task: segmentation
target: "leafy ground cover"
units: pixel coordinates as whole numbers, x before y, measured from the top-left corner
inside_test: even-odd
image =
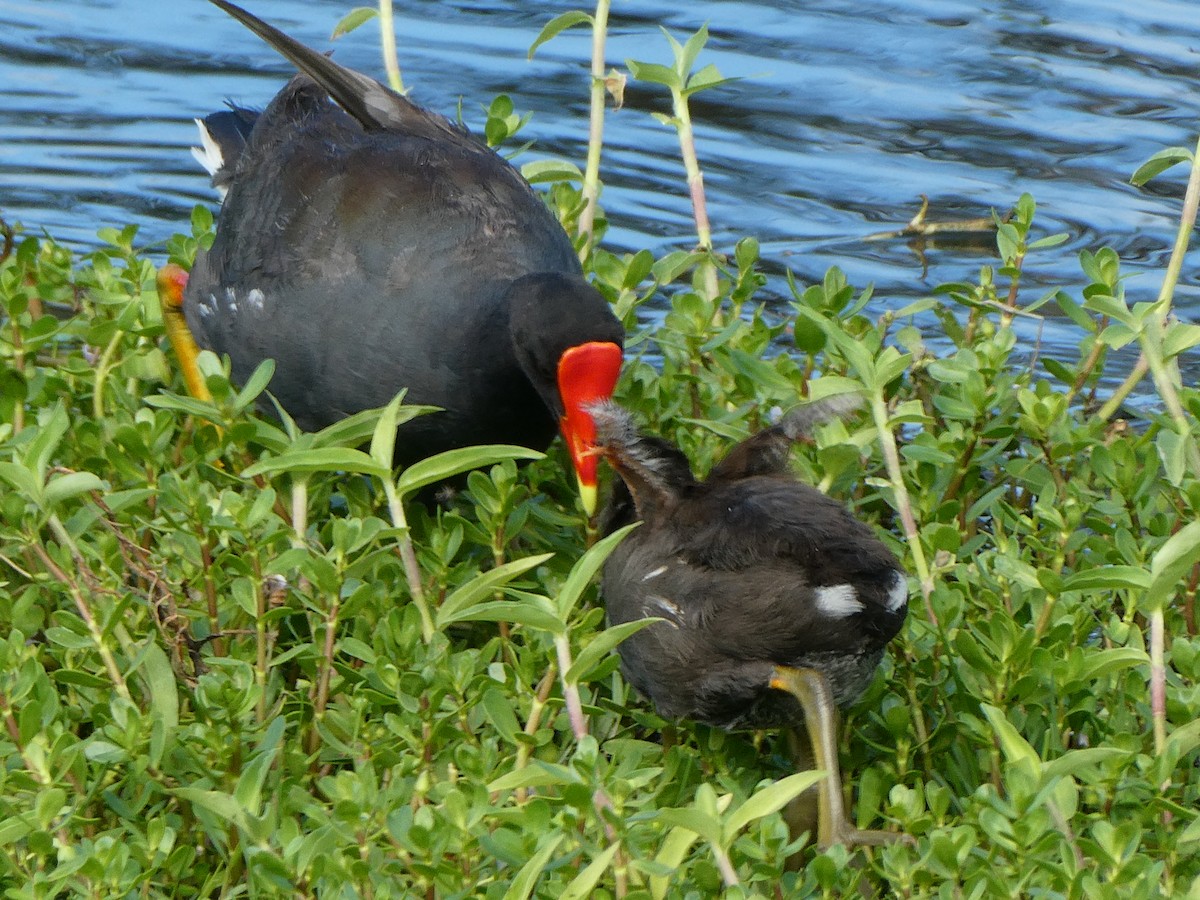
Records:
[[[1,267],[0,480],[0,883],[7,897],[707,897],[711,896],[1200,897],[1200,651],[1195,606],[1200,550],[1200,396],[1180,378],[1178,360],[1200,343],[1200,329],[1169,315],[1176,265],[1159,297],[1127,296],[1117,255],[1103,248],[1082,255],[1078,283],[1028,298],[1020,279],[1057,241],[1038,240],[1031,197],[998,230],[999,265],[888,312],[835,271],[768,309],[752,237],[721,258],[707,248],[663,256],[590,251],[587,268],[632,335],[619,397],[650,428],[679,443],[702,471],[730,444],[802,398],[855,390],[864,408],[794,453],[798,472],[872,523],[912,573],[913,611],[873,686],[846,719],[840,744],[860,826],[902,829],[916,842],[853,852],[802,850],[779,811],[812,778],[795,774],[783,736],[663,722],[622,681],[593,577],[608,543],[591,545],[560,448],[519,468],[511,451],[480,448],[391,472],[391,435],[408,408],[395,404],[310,436],[256,407],[270,370],[238,387],[209,359],[210,405],[189,399],[167,363],[153,280],[164,255],[136,250],[134,229],[100,231],[101,248],[78,257],[49,238],[16,233]],[[1079,333],[1076,358],[1040,359],[1013,331],[1015,316],[1065,316]],[[470,468],[462,492],[433,509],[416,499],[421,487]],[[168,255],[185,263],[211,232],[211,216],[197,209],[190,234],[173,239]],[[562,181],[549,194],[569,229],[577,229],[587,194]],[[1121,403],[1135,389],[1154,394],[1153,412],[1130,415]],[[1132,372],[1112,372],[1110,353],[1128,345],[1141,354]],[[687,144],[685,79],[673,120]],[[674,48],[686,76],[701,41]],[[671,69],[642,66],[641,75],[672,88]],[[1177,264],[1192,229],[1186,210]]]

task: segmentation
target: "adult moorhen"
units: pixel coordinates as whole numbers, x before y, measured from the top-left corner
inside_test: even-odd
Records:
[[[727,729],[807,725],[817,767],[829,773],[818,794],[818,845],[878,843],[901,837],[887,832],[860,831],[850,826],[844,814],[836,744],[836,707],[853,703],[870,683],[888,642],[898,633],[907,612],[908,592],[905,572],[881,541],[838,502],[793,478],[788,469],[788,449],[817,423],[854,407],[843,397],[796,408],[775,425],[739,443],[703,482],[695,479],[685,456],[669,442],[640,434],[628,413],[609,401],[591,407],[597,427],[596,452],[607,458],[620,477],[602,523],[608,531],[637,518],[643,522],[616,549],[604,566],[601,592],[612,625],[652,616],[663,619],[622,642],[619,649],[626,677],[667,718],[689,718]]]
[[[595,427],[585,406],[610,395],[621,364],[623,329],[601,294],[584,279],[572,243],[548,208],[512,166],[470,134],[373,80],[332,61],[225,0],[211,1],[262,37],[301,70],[259,116],[239,109],[210,118],[209,154],[217,154],[215,183],[228,188],[212,248],[198,253],[191,275],[169,266],[158,278],[168,330],[194,389],[202,390],[189,333],[204,347],[230,356],[234,380],[244,380],[267,357],[277,364],[269,390],[301,427],[314,430],[362,409],[384,405],[404,387],[409,402],[444,408],[401,426],[395,461],[406,464],[442,450],[482,443],[513,443],[543,450],[561,426],[589,513],[595,504],[595,457],[588,452]]]

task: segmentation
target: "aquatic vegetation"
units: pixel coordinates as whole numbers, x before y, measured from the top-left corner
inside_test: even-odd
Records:
[[[997,226],[998,264],[899,309],[875,313],[871,294],[832,269],[820,284],[794,284],[790,302],[767,304],[755,239],[694,252],[614,254],[604,249],[602,212],[584,265],[631,335],[617,399],[706,470],[721,451],[803,397],[859,392],[864,411],[823,427],[791,456],[801,478],[851,505],[914,575],[912,610],[873,684],[845,721],[839,748],[859,827],[904,830],[916,843],[855,850],[803,851],[779,811],[815,777],[794,771],[782,736],[662,721],[622,680],[614,647],[630,630],[605,630],[594,577],[617,536],[590,547],[562,446],[522,467],[498,451],[467,451],[391,471],[393,424],[411,411],[397,403],[307,435],[261,408],[270,368],[235,386],[214,356],[203,357],[212,401],[192,400],[168,364],[154,281],[163,253],[137,249],[134,229],[102,229],[99,248],[82,256],[18,228],[0,268],[0,726],[0,884],[9,896],[699,897],[845,895],[866,886],[896,896],[1181,896],[1200,891],[1200,642],[1195,607],[1200,551],[1199,394],[1179,373],[1194,361],[1200,328],[1171,316],[1171,297],[1195,218],[1195,186],[1185,200],[1179,243],[1161,292],[1124,283],[1117,254],[1100,247],[1081,256],[1079,281],[1030,297],[1021,280],[1057,243],[1039,232],[1032,197],[1014,198],[1014,216]],[[1014,333],[1015,317],[1065,317],[1079,334],[1076,357],[1046,359]],[[212,216],[201,207],[166,255],[185,264],[211,235]],[[555,181],[547,198],[572,232],[587,201],[579,183]],[[470,468],[463,491],[434,509],[413,499],[419,489]]]

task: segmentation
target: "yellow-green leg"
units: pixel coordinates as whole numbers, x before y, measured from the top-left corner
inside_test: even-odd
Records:
[[[157,278],[157,289],[165,330],[178,360],[189,393],[197,399],[211,403],[212,398],[198,364],[199,349],[188,327],[182,308],[183,292],[188,280],[188,273],[176,264],[167,264],[160,269]]]
[[[901,840],[911,840],[907,835],[885,831],[856,829],[846,818],[836,741],[838,716],[829,686],[823,674],[817,670],[785,667],[776,667],[771,682],[771,687],[791,693],[801,703],[812,748],[813,763],[827,774],[817,787],[817,843],[822,850],[839,843],[849,846],[877,846]]]

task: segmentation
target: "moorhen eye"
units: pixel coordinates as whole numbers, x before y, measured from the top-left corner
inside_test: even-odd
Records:
[[[624,675],[665,717],[691,719],[727,729],[785,726],[807,727],[816,766],[829,773],[817,792],[817,837],[819,845],[879,843],[899,839],[901,834],[853,829],[844,813],[836,747],[837,707],[854,703],[870,683],[888,642],[899,632],[908,608],[906,572],[878,537],[838,502],[793,478],[788,468],[789,447],[821,421],[847,411],[857,403],[841,396],[795,409],[776,424],[738,444],[702,482],[696,479],[685,456],[669,442],[640,434],[628,413],[610,401],[593,406],[597,450],[620,476],[602,522],[608,532],[638,518],[642,523],[615,550],[604,565],[601,591],[611,625],[653,616],[662,620],[626,639],[619,647]]]
[[[211,0],[263,38],[301,70],[260,114],[236,107],[200,120],[204,149],[197,155],[212,168],[215,184],[227,189],[213,246],[198,252],[190,277],[174,266],[164,268],[159,282],[168,332],[195,393],[205,388],[194,363],[197,345],[231,357],[233,378],[243,382],[265,358],[276,362],[269,389],[300,426],[312,431],[361,410],[384,405],[405,387],[408,401],[444,409],[402,424],[395,462],[406,464],[447,449],[486,443],[512,443],[543,450],[561,427],[589,513],[595,502],[595,457],[590,451],[594,429],[585,405],[610,395],[620,368],[624,331],[603,296],[585,280],[572,242],[544,203],[510,164],[466,131],[363,75],[346,68],[224,0]]]

